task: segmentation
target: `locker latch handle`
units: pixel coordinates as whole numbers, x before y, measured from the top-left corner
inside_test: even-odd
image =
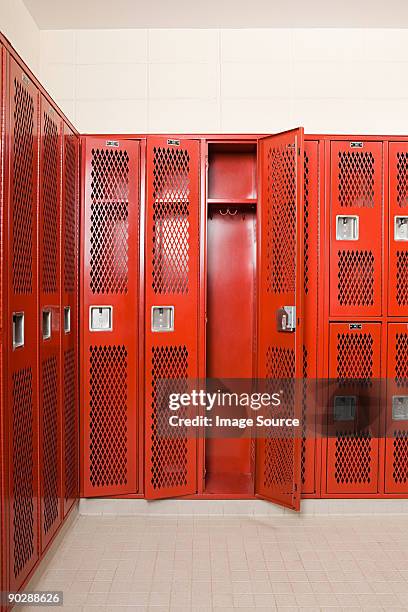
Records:
[[[24,347],[24,312],[14,312],[12,316],[12,334],[13,350],[19,348]]]
[[[394,241],[408,241],[408,216],[394,216]]]
[[[296,328],[296,306],[284,306],[278,309],[277,314],[277,327],[278,331],[285,332],[294,332]]]

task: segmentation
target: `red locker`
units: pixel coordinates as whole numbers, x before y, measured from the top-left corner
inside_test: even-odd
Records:
[[[381,316],[382,280],[382,220],[383,178],[383,146],[382,142],[356,141],[331,141],[330,165],[331,169],[330,218],[330,315],[335,316],[343,315],[352,317],[365,316]]]
[[[389,274],[388,309],[388,315],[393,316],[407,317],[408,313],[408,142],[391,142],[389,146]]]
[[[39,315],[40,319],[39,340],[39,382],[40,456],[40,508],[41,530],[41,551],[43,551],[53,536],[61,521],[61,417],[60,392],[60,331],[61,319],[60,296],[60,251],[61,157],[61,120],[47,100],[41,95],[40,110],[40,168],[38,234],[39,270]]]
[[[137,379],[138,365],[139,205],[140,146],[138,140],[107,140],[103,138],[85,138],[83,151],[84,191],[84,219],[82,231],[83,258],[82,347],[82,461],[83,495],[90,496],[136,493],[139,485],[137,479],[138,453],[137,437],[138,391]]]
[[[78,401],[79,397],[78,380],[79,341],[78,328],[78,299],[79,285],[78,281],[79,213],[79,139],[65,123],[63,129],[63,148],[61,229],[61,322],[60,326],[61,340],[61,369],[62,445],[62,483],[63,511],[65,516],[78,497],[79,491],[79,420]]]
[[[168,139],[164,137],[148,137],[147,142],[147,174],[145,270],[145,311],[146,315],[145,342],[146,385],[145,390],[145,495],[148,499],[197,493],[197,440],[187,434],[184,428],[178,428],[176,437],[174,432],[167,434],[165,423],[168,416],[165,406],[160,403],[159,395],[166,394],[169,386],[166,381],[171,380],[172,393],[187,390],[187,380],[198,379],[199,324],[200,202],[199,190],[200,172],[199,141],[183,139]],[[168,323],[163,331],[155,331],[154,316],[168,315]]]
[[[10,328],[8,343],[8,396],[7,400],[9,429],[10,543],[10,591],[18,590],[29,574],[38,559],[38,407],[37,387],[38,371],[37,363],[38,335],[37,250],[37,223],[38,113],[39,98],[38,90],[14,59],[10,57],[9,66],[8,146],[10,158],[8,213],[9,238],[8,251],[8,321]]]
[[[301,402],[299,387],[292,381],[301,379],[303,375],[303,247],[303,197],[304,163],[303,130],[299,129],[259,140],[259,170],[261,205],[258,222],[258,378],[277,380],[283,388],[282,403],[279,414],[273,416],[295,418],[302,418],[298,413]],[[259,496],[294,509],[300,509],[301,476],[301,434],[290,428],[278,438],[274,435],[257,439],[256,466],[256,492]],[[277,325],[280,310],[295,307],[293,331],[281,331]],[[277,392],[275,387],[270,392]]]
[[[329,343],[329,378],[332,384],[327,397],[328,425],[326,478],[327,482],[327,493],[337,495],[377,493],[378,487],[378,469],[380,422],[380,388],[381,323],[331,323]]]
[[[387,374],[387,420],[385,466],[385,493],[408,494],[408,488],[408,323],[389,323],[388,329]]]

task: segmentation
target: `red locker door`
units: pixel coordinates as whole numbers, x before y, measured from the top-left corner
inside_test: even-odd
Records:
[[[282,403],[279,417],[301,418],[301,403],[294,380],[303,378],[302,335],[303,261],[303,192],[304,168],[303,129],[298,129],[259,140],[260,208],[258,220],[258,377],[264,379],[277,379],[278,389],[274,388],[273,392],[279,391],[283,385]],[[301,434],[291,428],[283,431],[277,438],[276,434],[257,440],[256,467],[256,495],[299,511],[301,486]],[[289,306],[295,306],[296,329],[292,331],[279,331],[277,323],[278,311]]]
[[[8,223],[9,229],[8,260],[8,323],[10,327],[8,339],[8,402],[9,435],[10,537],[10,591],[18,590],[38,560],[38,400],[37,396],[38,360],[37,243],[37,226],[38,114],[39,95],[37,90],[16,62],[10,58],[9,67],[9,136],[7,145],[10,153],[9,180],[9,206]]]
[[[388,313],[392,316],[408,316],[408,310],[408,142],[396,142],[389,144],[389,272]]]
[[[198,378],[199,292],[199,212],[200,202],[199,179],[199,141],[168,139],[161,137],[150,137],[147,142],[146,271],[145,275],[146,293],[145,362],[146,366],[145,413],[145,497],[152,499],[195,493],[197,488],[197,441],[182,428],[177,428],[177,435],[166,428],[168,417],[168,407],[158,397],[173,392],[182,392],[186,387],[188,379]],[[156,307],[173,317],[173,323],[167,331],[153,331],[152,317]]]
[[[382,142],[360,142],[338,141],[331,143],[331,192],[330,215],[330,314],[334,316],[338,315],[361,316],[381,316],[382,250],[383,147]]]
[[[333,384],[333,389],[328,398],[327,483],[327,493],[341,495],[377,493],[378,488],[378,459],[380,424],[379,420],[380,406],[380,371],[381,323],[331,323],[330,327],[329,350],[329,377]]]
[[[131,493],[137,493],[137,464],[138,458],[137,431],[138,398],[137,394],[138,350],[139,226],[139,142],[123,139],[116,141],[97,137],[84,139],[84,219],[82,227],[83,268],[82,345],[81,371],[84,375],[81,383],[82,403],[82,428],[83,494],[88,497]]]
[[[385,471],[385,493],[404,494],[408,493],[408,323],[388,324],[387,382],[387,425]]]
[[[73,134],[68,126],[64,124],[63,129],[62,211],[61,270],[61,379],[62,433],[62,487],[64,511],[64,516],[78,497],[79,491],[79,460],[78,362],[79,355],[78,347],[78,254],[79,238],[78,234],[79,224],[79,137]]]
[[[39,314],[40,318],[39,341],[39,404],[40,460],[40,508],[41,530],[41,552],[45,549],[61,522],[61,472],[60,468],[61,450],[60,364],[60,324],[61,320],[60,301],[60,211],[61,167],[61,120],[45,98],[41,95],[40,112],[40,162],[38,251],[39,255]]]

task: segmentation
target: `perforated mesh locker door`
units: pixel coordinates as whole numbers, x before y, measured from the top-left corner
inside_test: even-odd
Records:
[[[60,265],[61,145],[61,121],[54,109],[45,98],[41,95],[40,118],[40,182],[38,247],[39,257],[39,305],[40,309],[39,352],[40,463],[41,550],[44,550],[61,522],[61,417],[60,392],[60,328],[61,320],[60,297]]]
[[[395,142],[389,144],[389,257],[388,261],[389,277],[388,306],[388,315],[408,317],[408,142]]]
[[[330,315],[367,316],[381,316],[382,252],[383,160],[383,146],[381,142],[337,141],[331,143],[330,250]]]
[[[62,419],[62,490],[64,514],[66,514],[78,496],[79,490],[79,444],[78,377],[78,293],[79,197],[79,137],[73,134],[68,126],[64,124],[63,129],[62,204],[62,215],[61,226],[62,230],[61,251],[61,393]]]
[[[10,327],[8,331],[8,399],[9,438],[10,528],[10,549],[9,586],[12,591],[18,590],[38,560],[38,412],[37,389],[38,370],[37,365],[38,335],[37,272],[37,226],[36,222],[37,206],[38,120],[38,91],[15,61],[9,58],[9,133],[8,144],[10,155],[9,178],[9,201],[8,224],[9,230],[8,253],[8,292],[9,304],[7,322]]]
[[[341,495],[376,493],[378,489],[378,459],[380,424],[379,420],[380,406],[380,369],[381,323],[331,323],[330,327],[329,350],[329,376],[332,382],[327,402],[328,410],[327,471],[327,493]]]
[[[137,433],[138,398],[138,326],[139,310],[138,299],[139,277],[139,142],[123,139],[86,138],[84,142],[84,221],[82,229],[83,266],[82,347],[82,425],[83,491],[85,496],[95,496],[134,493],[138,490],[137,474],[138,456]]]
[[[408,493],[408,323],[388,324],[387,378],[387,419],[386,442],[385,475],[385,492],[404,494]]]
[[[276,415],[282,418],[301,418],[302,404],[296,379],[301,380],[303,372],[302,319],[303,284],[303,193],[304,169],[303,128],[259,140],[260,210],[258,218],[258,377],[271,380],[271,393],[283,391],[281,397],[282,403]],[[302,433],[289,427],[257,441],[256,466],[256,492],[259,496],[296,510],[300,509],[301,473],[301,451]],[[291,305],[296,308],[296,329],[292,331],[278,331],[278,311]]]
[[[199,205],[199,142],[191,140],[180,140],[152,137],[147,140],[146,261],[146,317],[145,340],[146,385],[145,398],[145,494],[147,498],[158,498],[195,493],[197,485],[197,441],[182,427],[178,427],[176,433],[168,424],[169,411],[165,401],[169,393],[180,393],[187,390],[187,380],[198,378],[199,290]],[[166,331],[153,331],[151,316],[153,306],[174,308],[174,324]]]

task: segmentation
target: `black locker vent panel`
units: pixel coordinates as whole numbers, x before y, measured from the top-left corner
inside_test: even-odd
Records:
[[[304,212],[303,225],[304,235],[304,289],[306,296],[309,292],[309,209],[310,205],[309,198],[309,159],[305,150],[304,157]]]
[[[65,490],[64,495],[66,501],[76,496],[78,487],[78,474],[77,455],[78,449],[76,421],[78,416],[76,411],[75,394],[75,352],[74,347],[64,351],[64,450],[64,466],[65,472],[64,476]]]
[[[393,478],[395,483],[400,484],[408,484],[408,431],[404,430],[395,430],[393,433]]]
[[[372,449],[371,434],[367,431],[358,432],[350,431],[341,431],[336,433],[335,456],[335,478],[337,483],[342,484],[367,484],[371,482],[371,465]]]
[[[14,178],[13,191],[13,207],[12,232],[13,240],[12,244],[13,288],[15,294],[31,294],[33,282],[33,246],[32,241],[33,219],[33,189],[34,157],[34,99],[15,78],[14,83],[14,122],[13,145],[13,165],[12,174]]]
[[[399,306],[408,306],[408,251],[397,251],[397,292],[396,299]]]
[[[301,458],[301,481],[304,485],[306,481],[306,453],[307,431],[308,393],[308,352],[305,346],[303,346],[303,381],[302,404],[302,435]]]
[[[59,166],[59,146],[58,127],[56,122],[46,113],[44,113],[43,158],[43,226],[42,251],[43,271],[42,275],[43,283],[43,293],[55,293],[57,290],[58,245],[59,235],[59,210],[60,204],[58,196]]]
[[[103,149],[93,149],[92,154],[91,189],[91,216],[90,283],[92,294],[126,294],[128,290],[128,238],[129,234],[128,221],[129,173],[129,159],[128,154],[125,150]]]
[[[269,148],[268,153],[268,187],[267,198],[268,218],[266,231],[267,235],[267,292],[277,294],[295,291],[295,260],[296,254],[293,246],[296,241],[296,153],[294,148],[282,146],[278,148]]]
[[[33,486],[35,477],[33,460],[34,446],[34,426],[32,372],[31,368],[25,368],[14,373],[12,377],[13,404],[12,431],[13,436],[12,449],[13,489],[12,493],[13,505],[13,527],[14,549],[13,570],[16,579],[35,553],[34,523],[35,503]]]
[[[371,380],[373,376],[373,354],[374,342],[371,333],[339,333],[337,336],[337,345],[336,349],[337,359],[337,379],[340,384],[346,385],[352,382],[355,383],[355,379],[359,379],[359,384],[364,386],[371,385]]]
[[[43,435],[42,446],[43,460],[42,473],[44,490],[43,529],[45,534],[48,532],[58,518],[59,495],[58,463],[59,465],[58,442],[58,373],[57,359],[54,355],[43,361],[42,368],[43,408],[42,423]]]
[[[338,171],[338,178],[339,200],[340,206],[346,207],[374,208],[374,182],[375,164],[374,155],[370,152],[346,151],[339,152]]]
[[[65,142],[65,188],[64,221],[65,230],[64,241],[64,290],[68,293],[73,293],[75,289],[76,242],[76,177],[77,173],[76,164],[76,151],[74,139],[70,137],[66,137]]]
[[[121,345],[90,346],[90,473],[90,483],[95,487],[127,484],[128,474],[127,447],[128,431],[128,354],[125,346]]]
[[[367,250],[343,250],[338,252],[338,303],[342,306],[353,306],[357,307],[366,306],[372,306],[374,303],[374,256],[372,252]]]
[[[404,152],[398,152],[397,155],[398,162],[397,163],[397,201],[400,208],[405,208],[408,204],[408,153]]]
[[[293,430],[281,427],[281,437],[268,437],[265,441],[265,457],[263,478],[265,488],[277,487],[281,490],[285,489],[288,493],[292,492],[293,482]],[[273,380],[279,380],[283,391],[283,398],[277,418],[293,418],[293,412],[295,397],[295,389],[293,383],[295,375],[295,350],[271,346],[267,350],[266,360],[267,378]]]
[[[188,151],[181,149],[154,147],[153,211],[153,227],[152,288],[156,294],[188,294],[189,276],[189,237],[190,159]]]
[[[395,362],[395,381],[399,387],[408,386],[408,333],[397,333],[396,338],[396,352],[397,358]]]
[[[152,414],[150,427],[151,435],[151,482],[154,489],[160,489],[187,485],[188,479],[188,456],[187,433],[184,427],[178,427],[175,433],[168,423],[168,414],[164,408],[168,403],[168,397],[170,393],[182,393],[187,391],[188,367],[188,351],[186,346],[164,346],[160,347],[152,347]]]

